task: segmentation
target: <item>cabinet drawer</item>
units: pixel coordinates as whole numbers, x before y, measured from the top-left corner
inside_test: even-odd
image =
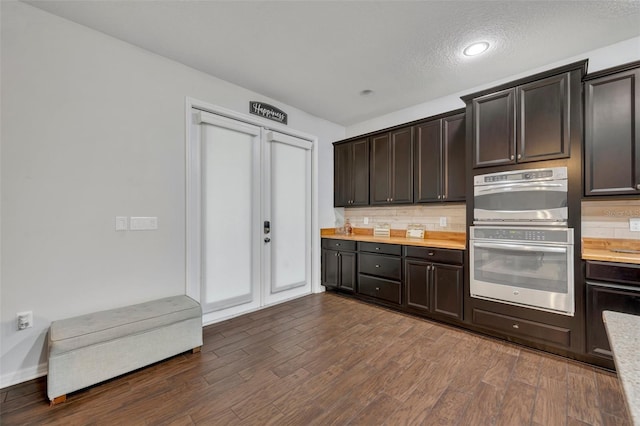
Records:
[[[366,253],[359,253],[359,272],[361,273],[374,275],[395,280],[401,280],[401,257],[396,257],[379,255]]]
[[[364,275],[360,275],[359,278],[358,292],[362,294],[374,297],[398,304],[401,304],[401,287],[399,282]]]
[[[344,251],[356,251],[356,241],[352,241],[336,239],[330,239],[322,238],[322,248],[327,249],[339,250]]]
[[[505,332],[512,335],[533,338],[537,340],[566,347],[570,346],[571,330],[515,317],[490,312],[478,309],[473,309],[473,322],[478,325]]]
[[[463,252],[459,250],[439,249],[424,247],[408,246],[404,246],[405,256],[415,258],[422,259],[430,261],[446,263],[459,264],[463,264]]]
[[[396,255],[400,256],[402,252],[402,246],[395,244],[376,243],[368,242],[359,242],[359,251],[366,252],[376,253],[381,254]]]
[[[615,263],[594,261],[586,261],[586,278],[602,281],[606,281],[629,285],[640,286],[640,265]]]

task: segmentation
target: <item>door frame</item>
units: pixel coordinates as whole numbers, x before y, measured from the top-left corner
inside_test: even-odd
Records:
[[[198,152],[197,145],[200,135],[192,131],[191,113],[193,109],[217,115],[264,128],[265,131],[273,131],[312,142],[311,155],[311,186],[312,190],[311,201],[311,293],[317,293],[323,291],[320,282],[320,232],[318,220],[318,138],[312,135],[304,133],[259,117],[241,113],[216,105],[190,97],[185,97],[185,173],[186,177],[185,200],[185,294],[197,301],[201,301],[201,243],[201,229],[200,178],[201,172]],[[207,314],[203,315],[203,325],[223,320],[240,314],[231,314],[227,317],[207,320]],[[269,305],[264,305],[252,310],[257,310]]]

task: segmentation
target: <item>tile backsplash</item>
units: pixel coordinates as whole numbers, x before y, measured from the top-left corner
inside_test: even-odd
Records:
[[[640,232],[631,232],[629,229],[629,218],[640,218],[640,200],[600,200],[598,201],[582,201],[582,236],[592,238],[602,238],[631,239],[640,240]]]
[[[380,207],[350,208],[345,208],[343,218],[340,209],[336,209],[337,223],[349,218],[352,226],[360,228],[372,228],[377,224],[388,223],[392,229],[406,229],[409,224],[421,224],[425,226],[425,230],[431,231],[466,232],[466,208],[464,202],[444,205],[416,205]],[[440,226],[440,217],[446,218],[446,226]],[[364,224],[364,218],[368,218],[369,224]]]

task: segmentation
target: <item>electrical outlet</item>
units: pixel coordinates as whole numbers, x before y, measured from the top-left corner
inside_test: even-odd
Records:
[[[364,217],[363,224],[367,225],[368,223],[369,225],[369,219],[368,217]]]
[[[640,232],[640,218],[630,218],[629,221],[629,230],[633,232]]]
[[[32,311],[26,311],[24,312],[20,312],[16,314],[17,320],[17,329],[20,330],[24,330],[24,329],[33,327],[33,315]]]
[[[446,227],[447,225],[447,217],[440,217],[439,219],[439,223],[441,227]]]

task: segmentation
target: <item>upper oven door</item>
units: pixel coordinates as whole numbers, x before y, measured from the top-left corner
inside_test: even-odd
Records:
[[[566,225],[568,217],[567,200],[567,180],[557,180],[553,181],[505,183],[478,186],[474,186],[474,224],[505,223],[531,223],[542,222],[546,225]]]
[[[470,291],[472,297],[488,299],[570,315],[574,315],[573,250],[573,244],[540,244],[470,240]]]

